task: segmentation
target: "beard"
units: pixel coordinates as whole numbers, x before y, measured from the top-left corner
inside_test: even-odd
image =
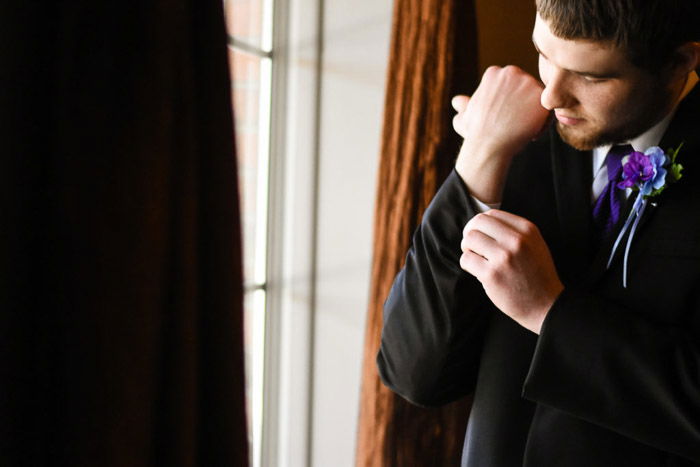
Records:
[[[591,129],[587,131],[581,131],[574,129],[559,122],[556,123],[556,128],[562,140],[579,151],[588,151],[600,146],[619,144],[631,140],[653,126],[657,122],[653,121],[638,122],[631,122],[623,126],[608,129],[597,127]]]
[[[622,105],[616,111],[611,113],[605,122],[598,123],[590,119],[585,119],[586,127],[579,128],[565,125],[560,122],[556,122],[556,129],[563,141],[578,150],[587,151],[603,145],[624,143],[642,134],[664,118],[672,108],[675,101],[676,93],[665,83],[655,83],[646,94],[648,99],[637,99],[633,102]]]
[[[601,146],[608,143],[602,142],[608,138],[603,138],[603,135],[598,130],[594,130],[586,132],[579,132],[559,122],[556,122],[556,128],[558,133],[563,141],[574,148],[580,151],[586,151],[591,150],[598,146]]]

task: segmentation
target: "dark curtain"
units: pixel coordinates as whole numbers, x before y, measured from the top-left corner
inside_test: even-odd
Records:
[[[247,437],[245,425],[242,334],[242,277],[238,194],[222,0],[122,2],[26,0],[0,3],[0,364],[0,466],[247,466]]]
[[[357,466],[458,466],[469,408],[469,401],[463,400],[441,408],[427,409],[412,406],[382,385],[377,373],[375,360],[379,345],[382,323],[382,306],[395,276],[402,266],[412,233],[435,192],[453,166],[459,147],[459,139],[450,126],[453,113],[449,101],[454,94],[472,92],[477,81],[476,33],[474,3],[470,0],[397,0],[395,4],[377,198],[374,232],[374,252],[369,311],[366,330],[357,460]]]

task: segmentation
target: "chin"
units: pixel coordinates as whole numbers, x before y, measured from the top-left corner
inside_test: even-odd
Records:
[[[577,131],[558,122],[556,125],[557,131],[564,142],[578,150],[583,151],[591,150],[600,145],[606,144],[600,132],[591,131],[587,132]]]
[[[558,132],[563,141],[578,150],[583,151],[588,151],[600,146],[611,144],[619,144],[623,142],[631,140],[653,126],[653,122],[643,121],[645,122],[634,122],[625,126],[611,130],[604,131],[599,128],[595,128],[588,131],[583,131],[566,126],[558,122],[556,126]]]

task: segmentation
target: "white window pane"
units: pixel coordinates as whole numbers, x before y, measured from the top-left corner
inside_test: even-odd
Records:
[[[239,174],[240,179],[244,251],[244,274],[246,285],[251,286],[264,284],[266,279],[266,245],[268,177],[270,81],[270,70],[269,59],[262,59],[230,48],[230,61],[232,68],[232,90]]]
[[[239,40],[253,46],[258,47],[266,51],[270,51],[271,35],[271,26],[272,0],[225,0],[225,5],[227,28],[230,35]]]
[[[264,290],[255,290],[245,294],[244,309],[244,317],[245,329],[244,338],[246,381],[246,397],[248,420],[248,428],[249,444],[252,461],[251,465],[255,467],[260,466],[263,411],[263,396],[265,348],[264,344],[265,336],[265,306],[266,298]]]
[[[271,60],[265,52],[270,52],[272,0],[224,0],[228,32],[234,44],[240,43],[244,51],[229,47],[229,62],[231,67],[232,97],[234,113],[241,207],[243,242],[244,276],[246,291],[244,307],[245,337],[246,395],[251,462],[252,467],[261,467],[262,453],[265,385],[266,333],[267,231],[268,205],[271,85]]]

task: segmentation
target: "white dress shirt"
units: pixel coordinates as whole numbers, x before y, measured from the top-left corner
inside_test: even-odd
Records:
[[[630,144],[635,151],[642,152],[653,146],[658,146],[675,113],[677,106],[693,88],[698,81],[698,75],[693,71],[689,76],[685,87],[672,111],[663,119],[655,125],[640,135],[631,140],[622,142],[617,144]],[[602,192],[608,182],[608,173],[605,161],[607,154],[613,145],[612,144],[597,147],[593,149],[593,180],[591,197],[593,203]],[[626,196],[629,196],[631,189],[626,189]],[[664,151],[670,148],[662,148]]]

